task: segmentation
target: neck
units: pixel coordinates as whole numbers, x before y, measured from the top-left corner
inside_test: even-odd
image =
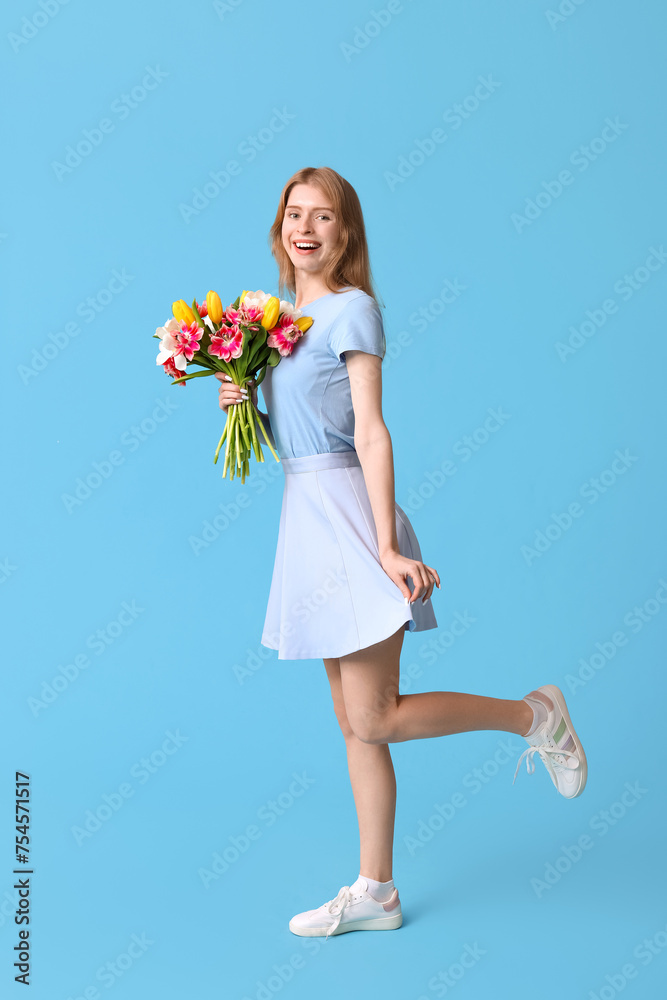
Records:
[[[305,273],[295,270],[295,307],[298,309],[302,308],[302,304],[306,305],[317,298],[329,293],[333,289],[328,288],[324,282],[321,272],[311,273]]]

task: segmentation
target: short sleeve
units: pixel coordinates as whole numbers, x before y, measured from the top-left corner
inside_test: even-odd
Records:
[[[358,350],[384,358],[386,345],[382,316],[379,307],[371,296],[364,296],[355,299],[347,304],[333,323],[329,333],[329,348],[340,361],[344,352],[348,350]]]

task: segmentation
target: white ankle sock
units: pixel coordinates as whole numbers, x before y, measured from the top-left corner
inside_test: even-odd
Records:
[[[395,888],[393,878],[387,881],[383,882],[378,881],[365,876],[360,873],[357,880],[364,878],[368,884],[368,891],[378,902],[386,902],[392,894]]]
[[[530,729],[524,736],[532,735],[537,728],[545,722],[548,716],[548,712],[553,708],[553,702],[543,692],[534,690],[522,699],[533,709],[533,721]]]

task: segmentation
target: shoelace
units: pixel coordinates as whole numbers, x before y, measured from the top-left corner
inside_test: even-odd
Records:
[[[526,760],[526,768],[528,773],[533,773],[535,769],[534,753],[538,753],[543,761],[554,783],[557,788],[557,771],[570,770],[565,763],[562,763],[552,760],[550,755],[559,756],[564,756],[566,755],[577,758],[576,752],[561,749],[556,746],[551,746],[547,744],[540,744],[527,747],[520,756],[515,772],[513,783],[514,784],[522,761],[525,756]]]
[[[350,887],[346,885],[341,888],[335,898],[324,904],[327,912],[335,916],[334,921],[326,933],[326,938],[337,929],[341,919],[343,911],[353,897]]]

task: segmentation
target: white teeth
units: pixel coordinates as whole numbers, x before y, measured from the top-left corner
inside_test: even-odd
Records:
[[[296,242],[295,245],[299,248],[303,249],[312,248],[317,248],[318,244],[310,243],[304,243]]]

